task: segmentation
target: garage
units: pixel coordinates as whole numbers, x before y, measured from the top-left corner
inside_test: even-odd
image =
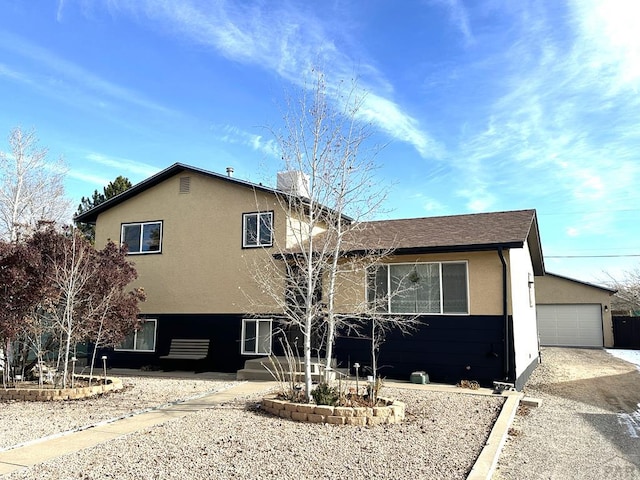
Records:
[[[546,346],[603,347],[602,309],[600,304],[538,304],[537,309],[538,330],[541,345]]]

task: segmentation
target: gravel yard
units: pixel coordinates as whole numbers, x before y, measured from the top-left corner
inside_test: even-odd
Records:
[[[543,400],[539,408],[521,409],[514,421],[494,475],[494,480],[560,479],[611,480],[640,479],[640,374],[634,365],[618,359],[603,350],[568,348],[542,348],[542,363],[534,372],[525,388],[525,394]]]
[[[383,394],[407,402],[406,420],[403,424],[372,427],[335,426],[298,423],[269,416],[255,408],[259,398],[242,398],[230,403],[194,413],[25,470],[17,471],[2,478],[11,479],[99,479],[108,478],[129,479],[203,479],[218,478],[257,479],[410,478],[465,479],[483,446],[504,401],[502,397],[399,388],[384,388]],[[97,399],[59,404],[49,403],[27,404],[7,403],[0,406],[0,437],[5,446],[114,416],[225,387],[229,383],[210,381],[176,380],[137,377],[124,379],[131,385],[124,393],[110,394]]]
[[[236,383],[227,381],[199,380],[167,378],[159,379],[147,377],[122,377],[124,390],[116,393],[84,400],[63,402],[0,402],[0,450],[15,445],[62,432],[94,424],[106,420],[116,418],[138,411],[156,407],[170,402],[179,401],[201,394],[226,388]]]

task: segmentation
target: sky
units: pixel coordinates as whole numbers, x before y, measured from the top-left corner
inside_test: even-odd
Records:
[[[222,174],[231,165],[236,177],[275,186],[275,173],[283,167],[272,131],[279,129],[290,92],[304,90],[311,67],[321,67],[330,87],[355,79],[366,97],[361,120],[370,122],[373,134],[369,141],[384,147],[376,157],[378,178],[387,189],[387,200],[378,219],[419,217],[536,208],[547,271],[597,284],[635,268],[640,261],[640,37],[637,31],[640,5],[636,0],[408,0],[400,2],[377,0],[329,0],[321,2],[265,0],[64,0],[46,2],[0,1],[0,151],[8,148],[6,137],[13,127],[33,128],[52,159],[62,157],[67,164],[66,191],[74,205],[121,174],[136,183],[178,161]]]

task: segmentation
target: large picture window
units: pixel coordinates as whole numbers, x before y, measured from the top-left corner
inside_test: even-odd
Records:
[[[156,337],[157,321],[154,319],[146,319],[139,329],[128,335],[125,339],[115,350],[146,352],[154,352],[156,347]]]
[[[368,301],[378,312],[387,313],[446,314],[469,314],[468,301],[467,262],[436,262],[434,263],[399,264],[388,264],[377,267],[375,271],[369,272],[367,289]]]
[[[242,354],[249,355],[271,355],[272,321],[269,319],[243,319],[242,328]]]
[[[273,212],[259,212],[255,213],[249,213],[243,214],[243,247],[260,247],[271,246],[273,241]]]
[[[121,235],[121,244],[127,245],[129,254],[156,253],[161,253],[162,231],[162,221],[156,221],[154,222],[147,222],[123,224]]]

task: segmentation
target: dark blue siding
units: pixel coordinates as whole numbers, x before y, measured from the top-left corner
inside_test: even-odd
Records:
[[[179,314],[157,315],[147,314],[146,317],[157,319],[156,353],[132,352],[123,352],[110,349],[101,351],[100,355],[108,355],[108,366],[118,368],[165,367],[170,369],[233,372],[243,368],[245,360],[250,357],[241,355],[241,348],[240,341],[243,315],[225,314]],[[210,339],[209,355],[207,359],[199,362],[187,361],[161,361],[159,357],[168,354],[172,338]]]
[[[479,381],[483,385],[490,386],[494,380],[503,380],[504,334],[504,320],[502,316],[422,316],[422,323],[412,335],[404,335],[396,330],[388,333],[380,349],[378,362],[379,374],[383,377],[408,380],[413,371],[427,371],[432,382],[456,383],[463,379]],[[336,349],[338,361],[341,367],[351,367],[355,361],[371,370],[370,340],[350,337],[339,337],[336,342]]]

